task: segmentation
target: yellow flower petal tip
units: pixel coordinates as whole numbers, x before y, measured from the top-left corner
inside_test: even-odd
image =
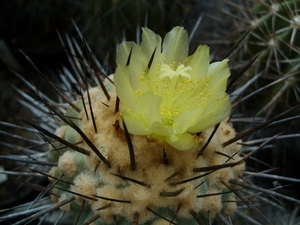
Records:
[[[121,103],[120,108],[121,117],[124,121],[129,132],[136,135],[145,135],[159,141],[164,141],[173,147],[180,150],[187,150],[196,148],[199,142],[196,134],[208,128],[217,124],[229,116],[231,110],[231,106],[228,95],[226,91],[227,82],[230,72],[227,59],[220,62],[210,63],[209,47],[201,44],[192,55],[188,56],[188,47],[189,43],[187,31],[181,27],[175,27],[166,35],[163,41],[160,36],[156,34],[147,28],[143,28],[142,39],[140,46],[133,42],[124,42],[119,45],[117,55],[117,67],[114,76],[116,91]],[[121,128],[123,122],[120,121]]]

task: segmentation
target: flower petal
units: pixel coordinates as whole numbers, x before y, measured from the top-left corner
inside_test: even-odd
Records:
[[[165,126],[160,122],[154,122],[156,123],[152,123],[150,127],[150,130],[152,134],[156,134],[152,136],[154,139],[162,140],[160,139],[171,136],[173,132],[173,129],[171,127]]]
[[[136,134],[144,135],[149,134],[153,132],[151,127],[155,123],[161,124],[161,116],[158,109],[162,101],[162,97],[153,95],[150,91],[137,97],[136,98],[135,103],[134,101],[135,106],[131,108],[123,107],[122,108],[120,113],[126,124],[129,133]],[[134,108],[134,111],[131,109]]]
[[[215,99],[210,100],[207,102],[211,104],[206,106],[208,110],[207,111],[204,115],[198,116],[196,120],[195,119],[193,125],[188,128],[187,129],[188,132],[195,133],[202,131],[217,124],[228,117],[230,113],[231,109],[231,104],[229,100],[227,93],[223,93],[223,96],[217,100]],[[201,127],[201,130],[199,130],[199,127]]]
[[[150,60],[151,57],[155,49],[158,48],[160,48],[156,50],[160,53],[161,39],[161,37],[149,29],[145,27],[146,28],[142,28],[142,41],[140,46],[147,59]]]
[[[229,59],[225,59],[219,62],[216,62],[212,63],[209,65],[208,74],[210,75],[214,74],[218,74],[220,72],[224,70],[224,69],[229,71],[228,64]]]
[[[175,120],[175,125],[174,130],[176,134],[181,134],[187,131],[189,127],[192,127],[197,119],[202,118],[203,114],[202,111],[204,111],[200,108],[194,108],[196,109],[188,110],[182,113],[175,117],[174,122]],[[198,123],[197,130],[199,130],[194,133],[199,132],[203,130],[203,128],[200,123],[199,125]]]
[[[199,142],[197,138],[195,136],[188,133],[182,133],[184,134],[177,135],[177,140],[175,141],[173,141],[171,137],[168,137],[165,139],[168,144],[175,148],[179,150],[185,151],[188,150],[193,149],[197,146]]]
[[[127,68],[125,67],[120,67],[122,66],[118,67],[117,66],[114,76],[114,83],[116,90],[117,96],[122,100],[122,104],[129,108],[135,109],[135,103],[134,105],[135,99],[135,93],[130,84],[127,72]]]
[[[137,45],[133,42],[124,42],[118,45],[116,61],[117,66],[122,66],[122,67],[126,66],[128,59],[129,56],[132,49],[134,45]]]
[[[161,52],[161,37],[150,30],[150,29],[146,28],[142,28],[143,31],[142,36],[142,41],[140,47],[146,57],[147,61],[147,73],[145,73],[145,79],[148,79],[153,80],[155,77],[159,72],[159,65],[163,63]]]
[[[210,58],[209,51],[209,47],[205,45],[200,45],[196,50],[193,55],[189,56],[184,62],[185,67],[186,66],[190,66],[192,68],[192,72],[191,70],[190,74],[194,82],[201,78],[202,78],[206,75],[208,71]]]
[[[130,61],[130,65],[127,66],[128,70],[128,76],[130,83],[132,87],[135,91],[140,90],[141,90],[144,92],[148,91],[147,85],[142,88],[140,87],[141,83],[141,81],[140,77],[144,74],[147,69],[147,65],[148,61],[146,57],[140,48],[140,46],[134,45],[132,49]]]
[[[228,65],[228,59],[226,59],[220,62],[217,62],[210,64],[208,71],[208,75],[210,80],[211,86],[210,84],[209,90],[213,92],[215,91],[220,92],[225,92],[227,87],[227,80],[230,75],[230,71]]]
[[[167,33],[164,39],[163,44],[163,51],[162,53],[165,58],[165,63],[169,64],[176,63],[181,63],[185,60],[188,55],[188,44],[189,46],[188,39],[188,35],[186,30],[181,27],[175,27],[168,33]]]
[[[152,123],[157,122],[161,122],[162,119],[159,110],[160,105],[162,101],[162,97],[154,95],[152,92],[148,92],[142,95],[137,98],[137,103],[139,108],[137,113],[144,117],[147,122],[148,125],[150,126]]]
[[[149,126],[143,117],[138,116],[133,112],[125,108],[122,108],[121,112],[122,116],[121,120],[120,118],[120,123],[119,123],[122,129],[124,129],[123,127],[123,123],[122,121],[124,120],[126,126],[129,132],[129,133],[134,134],[142,135],[146,135],[150,134],[149,127]]]

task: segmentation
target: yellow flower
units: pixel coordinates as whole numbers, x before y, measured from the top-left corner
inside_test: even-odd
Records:
[[[114,76],[116,91],[121,103],[120,108],[120,114],[125,123],[128,130],[131,134],[144,135],[159,141],[165,141],[170,145],[179,150],[187,150],[195,148],[199,141],[196,134],[222,121],[229,115],[231,108],[228,95],[225,91],[226,90],[227,80],[230,75],[227,59],[220,62],[210,63],[209,47],[203,45],[199,46],[193,55],[188,56],[188,35],[185,29],[181,27],[175,27],[167,34],[162,42],[161,37],[147,28],[143,28],[142,41],[140,46],[133,42],[124,42],[119,45],[117,55],[117,68]],[[120,121],[121,128],[123,122]]]

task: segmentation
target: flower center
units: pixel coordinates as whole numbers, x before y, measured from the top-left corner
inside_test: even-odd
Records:
[[[162,63],[160,72],[161,70],[160,78],[169,77],[171,80],[174,76],[178,76],[180,75],[184,77],[187,77],[190,81],[191,77],[189,73],[192,69],[190,66],[184,66],[183,64],[179,64],[176,69],[177,70],[172,69],[175,67],[175,63],[169,65],[167,64],[163,64]]]
[[[163,101],[160,107],[160,113],[163,118],[162,120],[164,125],[175,127],[174,119],[175,117],[186,110],[187,104],[186,106],[187,101],[186,97],[190,95],[194,87],[194,83],[191,78],[190,71],[192,71],[192,67],[181,64],[171,63],[173,64],[164,64],[160,65],[160,79],[162,83],[162,89],[159,95],[163,96]]]

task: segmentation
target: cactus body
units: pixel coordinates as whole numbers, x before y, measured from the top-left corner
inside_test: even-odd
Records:
[[[102,162],[98,157],[83,140],[81,136],[68,125],[64,125],[57,130],[56,134],[71,143],[78,143],[77,146],[89,150],[90,154],[85,155],[61,144],[51,151],[50,158],[58,161],[58,166],[52,168],[50,175],[58,178],[63,175],[63,181],[59,181],[54,185],[52,200],[60,202],[75,193],[76,200],[61,209],[68,211],[77,212],[83,210],[81,217],[85,220],[98,214],[99,218],[95,224],[110,224],[117,220],[119,224],[131,224],[134,218],[138,218],[139,224],[164,224],[169,220],[181,224],[198,224],[191,214],[193,211],[205,221],[213,219],[218,212],[227,215],[233,213],[236,207],[235,196],[231,191],[234,187],[228,181],[236,180],[243,170],[244,166],[238,153],[241,147],[235,143],[224,148],[221,144],[234,136],[235,132],[229,123],[223,121],[203,155],[196,158],[197,152],[206,142],[213,129],[213,127],[202,132],[199,137],[201,141],[197,149],[183,152],[157,142],[149,140],[146,136],[131,135],[137,169],[132,170],[127,143],[124,132],[116,123],[120,116],[114,112],[115,102],[111,100],[107,101],[100,87],[88,90],[91,100],[98,132],[94,130],[91,116],[87,117],[83,109],[78,115],[78,125],[81,129],[111,164],[111,168]],[[158,218],[155,213],[160,215],[166,219]],[[114,89],[110,94],[114,99]],[[221,165],[225,166],[221,168],[212,167]],[[84,99],[87,105],[87,94]],[[84,209],[80,208],[85,201]],[[76,105],[82,105],[79,100]],[[231,168],[230,163],[236,163]],[[196,172],[197,167],[202,172]]]
[[[266,0],[262,1],[250,1],[244,4],[231,4],[234,11],[228,14],[233,19],[234,35],[228,34],[235,42],[243,37],[242,46],[238,52],[236,60],[248,63],[250,59],[255,59],[254,63],[250,70],[245,74],[248,80],[253,74],[257,74],[257,78],[252,78],[256,80],[260,76],[259,81],[253,82],[253,89],[249,88],[250,96],[252,92],[259,90],[261,97],[259,100],[253,98],[248,108],[254,108],[256,104],[260,105],[260,109],[256,114],[260,116],[264,115],[266,118],[270,118],[280,111],[291,107],[294,103],[299,101],[299,88],[298,86],[300,62],[299,53],[300,26],[299,13],[300,2],[296,0],[283,0],[277,1]],[[278,104],[280,102],[285,104]]]
[[[261,64],[261,68],[266,66],[266,70],[275,73],[281,72],[283,73],[297,70],[299,62],[299,51],[295,45],[297,45],[297,41],[300,37],[300,17],[297,10],[300,6],[300,1],[289,0],[291,1],[277,1],[272,3],[267,1],[257,2],[253,7],[253,14],[254,18],[252,22],[254,29],[249,38],[249,47],[248,49],[252,55],[255,55],[261,53],[258,60]]]

